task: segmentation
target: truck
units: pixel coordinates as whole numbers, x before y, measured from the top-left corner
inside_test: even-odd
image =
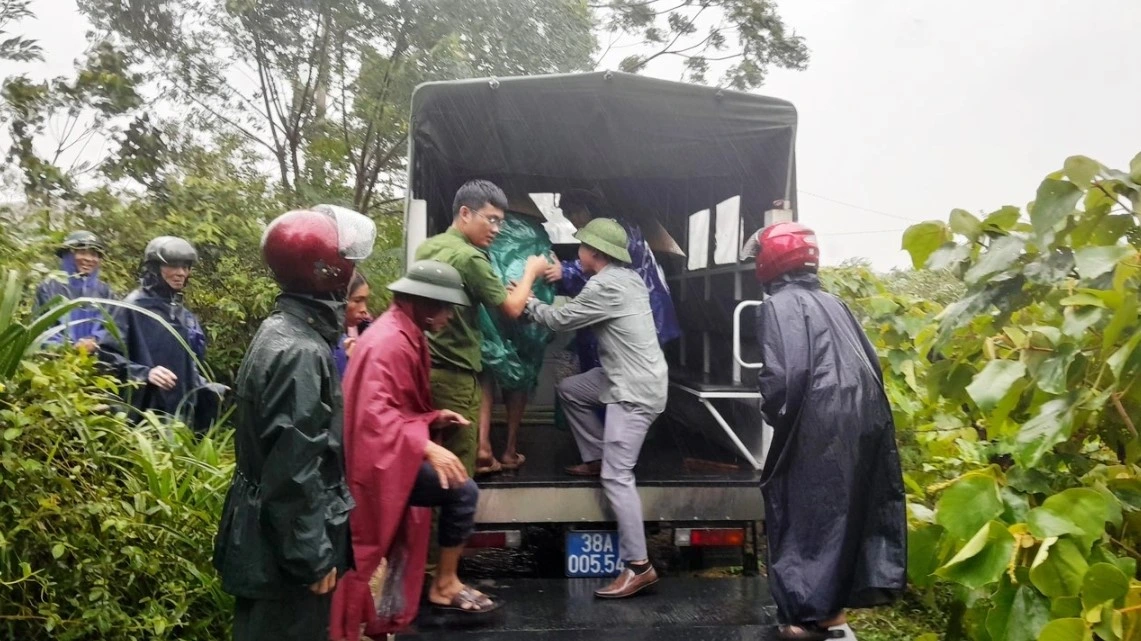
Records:
[[[672,546],[677,566],[738,565],[742,576],[725,580],[663,579],[657,594],[628,609],[590,601],[591,589],[620,569],[613,523],[597,480],[565,476],[563,467],[579,462],[571,433],[555,426],[553,393],[564,336],[554,342],[520,435],[519,449],[529,457],[521,470],[481,479],[476,531],[468,547],[537,550],[531,576],[486,577],[481,587],[509,601],[500,621],[464,633],[472,638],[505,639],[541,632],[548,638],[736,638],[740,630],[761,629],[770,623],[764,583],[757,575],[758,525],[764,518],[759,476],[767,451],[769,430],[760,416],[754,370],[759,367],[752,309],[762,297],[751,259],[740,254],[747,237],[763,226],[796,217],[795,143],[798,115],[790,102],[770,97],[608,71],[604,72],[430,82],[415,89],[410,116],[405,230],[408,261],[424,238],[444,231],[452,223],[452,199],[460,184],[477,177],[535,196],[538,203],[553,203],[555,195],[575,188],[603,194],[611,214],[635,223],[656,243],[655,254],[671,293],[682,330],[681,338],[664,346],[670,370],[668,407],[647,435],[636,471],[647,530]],[[443,623],[425,612],[409,634],[444,639]],[[573,257],[575,248],[554,222],[548,223],[559,256]]]

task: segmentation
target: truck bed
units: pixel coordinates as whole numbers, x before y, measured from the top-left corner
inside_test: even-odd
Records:
[[[669,420],[659,420],[649,431],[635,471],[647,521],[716,521],[720,520],[753,521],[762,519],[758,472],[718,443]],[[555,427],[549,411],[536,413],[520,428],[519,451],[528,458],[522,469],[479,478],[481,493],[477,522],[481,524],[602,522],[611,520],[602,507],[599,479],[568,476],[563,468],[582,462],[571,432]],[[491,432],[496,453],[502,453],[506,428],[496,424]]]

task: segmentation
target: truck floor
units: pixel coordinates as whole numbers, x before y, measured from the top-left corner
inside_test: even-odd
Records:
[[[477,584],[480,589],[504,601],[505,606],[480,625],[475,625],[458,614],[443,615],[424,609],[411,628],[398,635],[398,639],[485,641],[510,641],[526,639],[543,639],[553,641],[650,641],[729,641],[733,640],[768,641],[776,639],[771,598],[763,577],[707,578],[678,577],[664,579],[644,593],[627,600],[611,601],[596,599],[592,591],[607,581],[599,579],[504,579]]]
[[[759,475],[746,463],[715,443],[666,421],[659,421],[650,429],[640,454],[636,471],[639,486],[748,484],[755,485]],[[521,425],[518,449],[528,459],[520,470],[479,477],[478,482],[481,488],[532,486],[598,486],[598,479],[583,479],[566,475],[563,468],[582,462],[572,434],[549,423]],[[502,455],[506,434],[506,426],[494,425],[491,438],[495,452]]]

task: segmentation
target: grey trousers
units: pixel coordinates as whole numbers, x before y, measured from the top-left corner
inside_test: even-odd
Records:
[[[565,379],[558,386],[557,392],[581,455],[583,462],[602,461],[601,472],[602,486],[608,502],[618,524],[620,558],[625,562],[647,559],[643,513],[633,471],[647,432],[657,414],[634,404],[624,403],[605,404],[605,422],[601,421],[596,410],[604,404],[599,398],[608,381],[600,367]]]

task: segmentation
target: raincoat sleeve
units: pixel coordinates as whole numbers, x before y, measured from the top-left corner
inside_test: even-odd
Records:
[[[124,381],[146,383],[151,367],[131,361],[128,357],[129,346],[135,344],[132,339],[133,325],[133,313],[127,309],[116,307],[112,312],[112,320],[120,337],[116,337],[104,326],[97,329],[96,337],[99,347],[99,357],[102,362],[110,366],[115,376]]]
[[[583,271],[580,260],[576,260],[561,263],[562,267],[562,278],[557,283],[557,293],[564,296],[576,296],[582,291],[589,279]]]
[[[534,299],[528,302],[527,313],[534,322],[554,332],[571,331],[591,326],[607,319],[611,316],[612,310],[621,305],[617,291],[600,285],[598,279],[591,279],[578,295],[558,309]]]
[[[762,396],[762,411],[767,421],[777,431],[788,428],[798,415],[800,406],[808,385],[812,359],[808,334],[802,307],[796,299],[775,302],[771,297],[760,307],[757,318],[758,324],[758,339],[762,352],[762,368],[758,376],[759,391]]]
[[[262,392],[260,420],[268,449],[260,482],[262,507],[261,518],[270,547],[277,555],[280,568],[298,584],[309,585],[323,578],[335,565],[334,547],[327,534],[323,483],[320,472],[323,456],[329,450],[328,429],[332,416],[332,408],[323,401],[322,386],[335,378],[321,374],[326,367],[321,355],[310,349],[294,349],[278,353]]]

